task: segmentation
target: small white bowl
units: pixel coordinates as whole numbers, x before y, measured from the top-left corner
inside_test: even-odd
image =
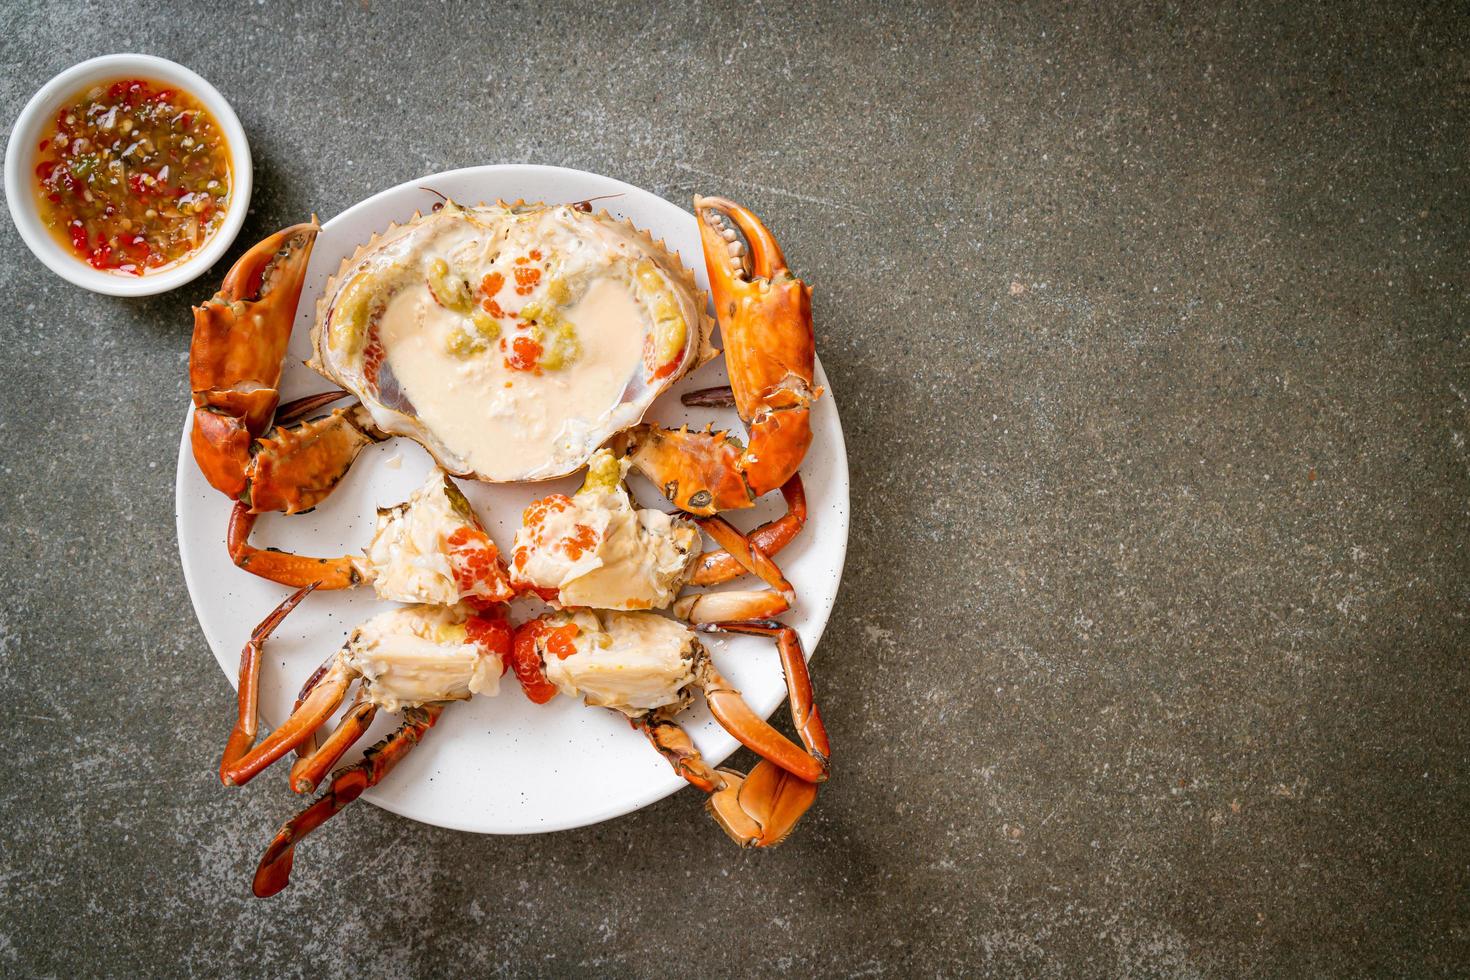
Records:
[[[5,189],[11,216],[24,241],[37,258],[54,272],[73,283],[97,293],[133,297],[159,294],[194,280],[219,260],[237,236],[246,216],[252,189],[252,162],[247,138],[236,114],[220,92],[198,74],[174,62],[143,54],[113,54],[84,61],[55,76],[30,99],[12,126],[5,159]],[[44,128],[65,100],[96,83],[130,77],[141,77],[179,87],[197,98],[219,124],[230,149],[232,176],[230,200],[223,222],[201,249],[177,265],[162,271],[136,276],[98,271],[67,250],[40,221],[32,176],[34,154]]]

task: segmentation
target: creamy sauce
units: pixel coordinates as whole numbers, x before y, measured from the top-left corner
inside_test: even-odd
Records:
[[[580,628],[574,643],[577,653],[564,659],[551,654],[544,658],[545,675],[565,695],[584,698],[588,705],[607,706],[634,717],[652,709],[689,700],[687,688],[694,682],[693,633],[684,625],[651,613],[631,613],[578,611],[571,619]]]
[[[578,452],[588,431],[602,421],[614,405],[641,358],[643,325],[628,286],[611,278],[593,283],[584,299],[569,311],[584,355],[563,369],[536,374],[507,368],[498,344],[471,358],[455,357],[448,349],[450,334],[465,319],[437,305],[425,290],[407,289],[393,296],[381,320],[380,335],[391,370],[422,421],[437,434],[447,448],[489,479],[511,479],[546,459]]]
[[[466,700],[475,694],[496,695],[502,670],[501,656],[484,654],[481,648],[466,641],[463,625],[464,614],[452,609],[419,606],[392,611],[375,617],[355,632],[344,654],[349,665],[362,675],[369,700],[388,712],[439,700]]]
[[[318,350],[319,368],[361,395],[363,383],[377,389],[363,399],[381,429],[418,437],[451,471],[497,482],[551,478],[574,470],[612,433],[637,422],[647,404],[675,373],[645,363],[647,351],[686,367],[705,354],[705,319],[688,282],[661,264],[669,261],[624,227],[559,207],[514,215],[492,209],[446,211],[388,237],[343,274]],[[381,356],[382,371],[365,365]]]

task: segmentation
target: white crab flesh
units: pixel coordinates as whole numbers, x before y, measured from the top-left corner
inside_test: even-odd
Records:
[[[484,603],[509,601],[515,593],[499,560],[498,549],[485,531],[466,498],[441,469],[433,468],[423,485],[401,504],[378,511],[376,532],[358,564],[365,579],[370,580],[379,598],[402,602],[452,605],[468,598]]]
[[[477,694],[493,695],[498,693],[503,658],[472,642],[466,624],[472,614],[470,608],[414,605],[382,613],[356,629],[338,655],[342,665],[362,679],[366,698],[386,711],[393,712],[435,701],[466,700]]]
[[[593,456],[584,487],[571,497],[556,493],[529,506],[512,547],[512,582],[564,606],[619,610],[662,609],[674,602],[699,553],[700,531],[690,520],[656,510],[635,508],[623,483],[629,463],[616,460],[604,449]]]
[[[634,718],[666,705],[685,706],[692,698],[692,688],[702,650],[693,632],[685,625],[653,613],[580,610],[554,615],[551,621],[560,628],[572,624],[570,643],[575,652],[566,657],[552,649],[542,649],[544,676],[565,695],[582,698],[587,704],[612,708]]]

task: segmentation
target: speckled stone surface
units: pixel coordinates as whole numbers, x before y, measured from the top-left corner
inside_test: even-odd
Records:
[[[547,836],[493,839],[422,827],[360,805],[302,849],[293,888],[267,903],[247,891],[258,850],[289,807],[277,779],[227,793],[212,772],[234,701],[194,622],[175,554],[172,486],[194,286],[144,302],[85,295],[46,272],[5,221],[0,236],[0,688],[8,744],[0,782],[0,974],[387,976],[511,974],[1192,975],[1450,974],[1470,966],[1467,500],[1470,496],[1470,352],[1467,348],[1469,17],[1457,6],[1302,4],[1209,14],[1181,5],[820,6],[721,4],[697,9],[286,4],[182,6],[23,1],[0,6],[0,105],[8,122],[43,80],[84,56],[136,48],[194,65],[234,100],[254,146],[258,188],[242,244],[313,210],[329,217],[372,192],[430,171],[489,162],[540,162],[603,171],[684,203],[695,190],[733,194],[767,217],[816,291],[820,351],[843,409],[853,472],[853,539],[844,586],[815,676],[836,749],[836,773],[794,839],[771,854],[737,852],[702,815],[691,790],[604,826]]]

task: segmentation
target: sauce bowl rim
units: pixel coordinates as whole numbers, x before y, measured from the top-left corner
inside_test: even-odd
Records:
[[[203,274],[222,257],[239,233],[247,214],[253,185],[252,159],[246,134],[232,106],[216,88],[193,70],[162,57],[133,53],[118,53],[91,58],[62,71],[40,88],[25,105],[11,127],[5,158],[5,189],[12,220],[29,249],[49,269],[70,282],[97,293],[128,297],[151,296],[182,286]],[[66,99],[87,86],[107,79],[138,76],[184,88],[215,118],[228,144],[231,167],[231,192],[223,223],[198,251],[164,271],[137,276],[116,274],[95,269],[64,247],[42,223],[31,178],[36,147],[43,126]]]

